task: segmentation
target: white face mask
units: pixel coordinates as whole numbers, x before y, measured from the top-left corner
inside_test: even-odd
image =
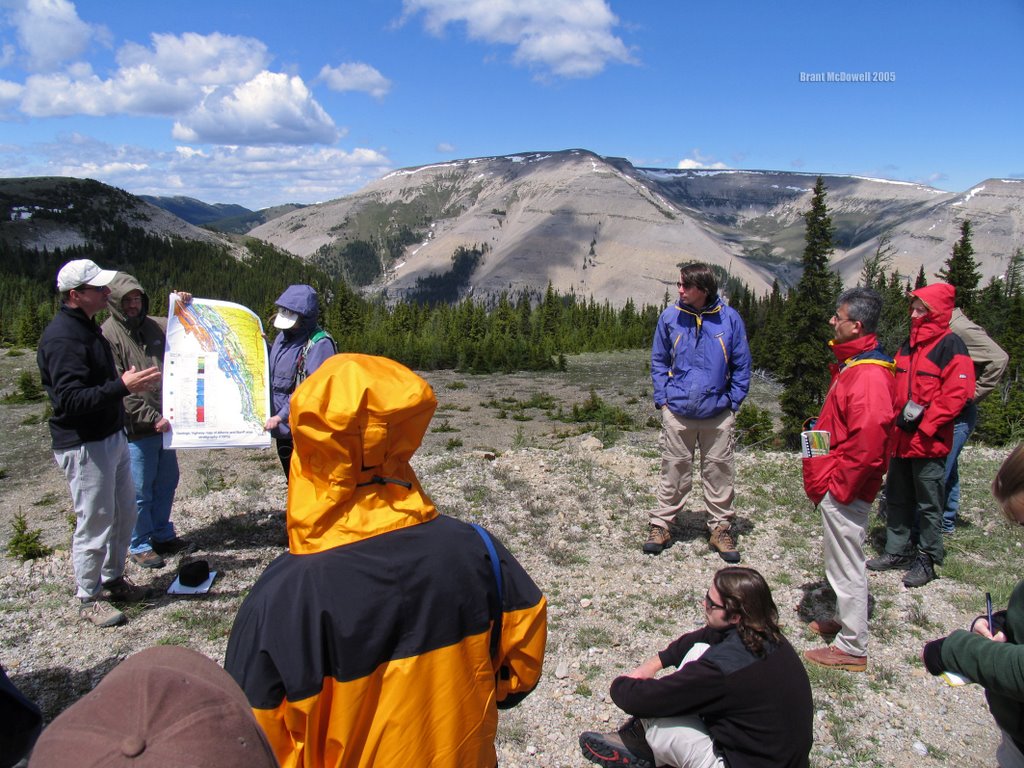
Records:
[[[286,330],[295,326],[302,315],[284,308],[279,307],[273,323],[275,327],[282,330]]]

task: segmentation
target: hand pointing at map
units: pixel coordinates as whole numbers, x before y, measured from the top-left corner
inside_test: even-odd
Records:
[[[138,372],[134,365],[123,373],[122,377],[122,381],[129,392],[134,394],[152,389],[159,385],[161,378],[161,371],[156,365]]]

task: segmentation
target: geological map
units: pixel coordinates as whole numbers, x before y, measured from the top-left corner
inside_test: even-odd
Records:
[[[163,435],[165,448],[269,447],[270,435],[262,429],[269,413],[268,356],[260,318],[246,307],[228,302],[209,299],[194,299],[188,304],[181,303],[176,294],[171,294],[163,375],[163,414],[173,427]]]

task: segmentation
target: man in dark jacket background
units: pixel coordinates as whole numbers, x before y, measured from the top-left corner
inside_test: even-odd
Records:
[[[954,420],[975,393],[975,371],[964,342],[949,329],[956,289],[947,283],[937,283],[911,291],[911,328],[909,337],[896,355],[895,408],[897,415],[893,432],[893,449],[886,480],[887,496],[887,534],[884,554],[867,562],[867,568],[877,571],[911,568],[902,581],[906,587],[921,587],[936,577],[934,566],[943,563],[942,516],[944,500],[946,459],[953,446]],[[916,553],[911,534],[912,527],[919,518],[920,537]]]
[[[272,324],[281,331],[274,340],[269,357],[269,365],[271,388],[271,415],[265,423],[265,430],[270,432],[275,439],[278,454],[287,480],[289,473],[293,445],[289,423],[290,397],[296,386],[336,352],[335,341],[318,324],[319,310],[317,293],[311,286],[298,284],[289,286],[275,302],[278,309]]]
[[[733,447],[735,415],[749,390],[751,359],[744,324],[738,313],[720,299],[716,277],[708,265],[696,262],[682,267],[678,283],[679,301],[661,313],[653,339],[651,361],[654,405],[660,412],[662,427],[660,442],[663,464],[656,496],[658,507],[650,513],[648,536],[642,551],[657,556],[671,541],[669,525],[684,508],[691,490],[694,452],[699,445],[701,475],[710,546],[728,563],[741,560],[732,530],[735,469]]]
[[[157,387],[125,396],[126,426],[138,514],[129,549],[130,558],[142,568],[162,568],[165,564],[162,556],[178,553],[188,548],[189,543],[177,536],[170,518],[179,475],[176,451],[163,446],[163,433],[171,430],[170,422],[163,416],[161,387]],[[111,345],[119,375],[133,366],[139,368],[157,366],[162,372],[166,341],[166,317],[151,317],[149,297],[135,277],[119,271],[110,284],[109,318],[102,325],[104,336]],[[177,296],[185,304],[191,302],[191,294],[178,291]]]
[[[57,289],[61,295],[61,309],[43,332],[36,355],[43,385],[54,408],[49,422],[54,458],[68,481],[76,516],[76,526],[72,541],[72,558],[80,618],[103,628],[123,623],[126,616],[107,602],[136,602],[148,598],[150,590],[134,585],[123,576],[127,551],[136,516],[135,494],[124,427],[123,397],[159,387],[161,374],[155,365],[139,371],[133,366],[118,377],[110,347],[93,317],[107,306],[114,271],[100,269],[92,260],[75,260],[64,265],[57,275]]]

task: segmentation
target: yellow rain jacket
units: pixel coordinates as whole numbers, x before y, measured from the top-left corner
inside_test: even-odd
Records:
[[[291,400],[291,423],[294,442],[287,511],[289,550],[269,565],[241,606],[229,639],[225,667],[243,689],[283,768],[310,767],[493,768],[497,762],[494,744],[498,708],[512,707],[534,689],[540,677],[546,640],[546,602],[536,585],[499,541],[491,539],[500,564],[501,589],[484,539],[472,526],[438,513],[408,463],[423,439],[437,402],[426,381],[393,360],[343,353],[330,358],[295,390]]]

